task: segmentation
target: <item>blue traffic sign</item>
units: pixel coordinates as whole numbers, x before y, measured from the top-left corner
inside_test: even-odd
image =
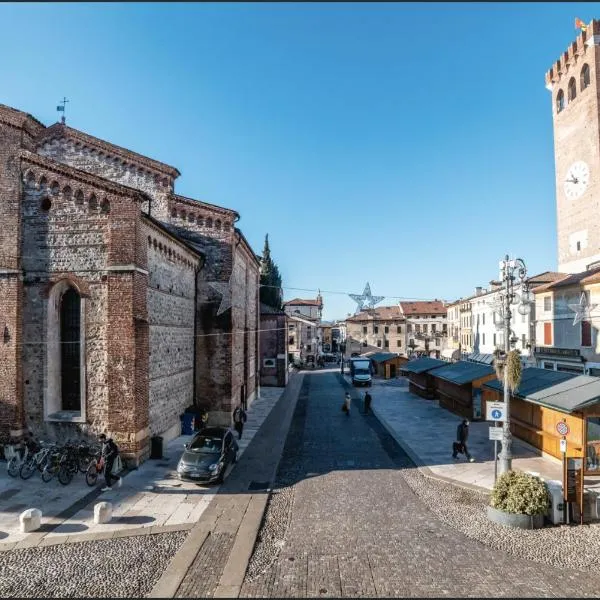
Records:
[[[497,409],[495,409],[491,411],[491,413],[492,417],[497,420],[501,418],[503,412]]]

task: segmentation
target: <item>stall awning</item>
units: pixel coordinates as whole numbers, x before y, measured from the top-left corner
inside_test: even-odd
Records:
[[[464,361],[460,361],[450,365],[437,369],[431,374],[435,377],[458,385],[462,385],[493,374],[495,370],[491,366],[473,362]]]
[[[467,356],[467,360],[470,361],[490,365],[493,363],[494,358],[494,354],[476,353],[472,353]]]
[[[600,378],[555,371],[532,367],[523,370],[521,383],[518,390],[514,395],[528,401],[567,413],[577,412],[585,407],[600,401]],[[502,392],[502,385],[497,379],[484,384],[484,386]]]
[[[400,367],[401,371],[418,374],[447,365],[444,361],[427,357],[409,361]]]
[[[382,363],[392,359],[396,358],[400,355],[393,353],[379,352],[381,353],[374,353],[369,356],[369,358],[373,361],[378,363]]]

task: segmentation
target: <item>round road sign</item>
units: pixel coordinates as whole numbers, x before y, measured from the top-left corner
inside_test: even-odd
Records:
[[[561,421],[557,423],[556,428],[557,432],[561,435],[566,436],[569,432],[569,428],[566,422]]]
[[[501,418],[503,412],[497,409],[495,409],[491,411],[491,413],[492,417],[497,420]]]

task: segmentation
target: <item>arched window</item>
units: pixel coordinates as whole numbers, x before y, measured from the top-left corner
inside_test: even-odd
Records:
[[[569,82],[568,87],[568,100],[571,101],[575,99],[576,95],[576,82],[574,77],[572,77]]]
[[[222,230],[221,229],[221,222],[220,220],[216,220],[215,223],[215,229],[218,231]]]
[[[212,228],[213,224],[212,218],[208,217],[205,222],[207,228]]]
[[[557,113],[561,112],[564,108],[564,94],[562,89],[561,88],[558,92],[556,99],[556,107]]]
[[[62,296],[60,302],[60,314],[61,376],[61,410],[80,412],[81,406],[81,298],[75,289],[69,288]]]
[[[580,82],[580,88],[582,91],[587,88],[590,84],[590,71],[589,66],[588,64],[584,64],[581,71]]]
[[[44,413],[47,420],[85,422],[86,417],[85,334],[84,314],[85,300],[69,280],[63,279],[52,287],[48,298],[47,313],[47,335],[44,398]]]

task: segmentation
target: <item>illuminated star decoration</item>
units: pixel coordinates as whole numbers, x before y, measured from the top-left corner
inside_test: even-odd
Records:
[[[218,316],[230,309],[232,305],[231,288],[231,278],[226,282],[208,282],[208,285],[214,289],[221,297],[221,301],[218,309],[216,315]]]
[[[579,304],[569,304],[568,306],[575,314],[573,325],[575,325],[583,320],[589,320],[591,317],[591,313],[597,308],[598,304],[589,304],[585,293],[582,293],[580,299]]]
[[[364,291],[362,295],[354,294],[348,294],[357,304],[357,313],[364,309],[365,307],[373,309],[374,305],[382,301],[385,297],[372,296],[370,286],[367,281]]]

